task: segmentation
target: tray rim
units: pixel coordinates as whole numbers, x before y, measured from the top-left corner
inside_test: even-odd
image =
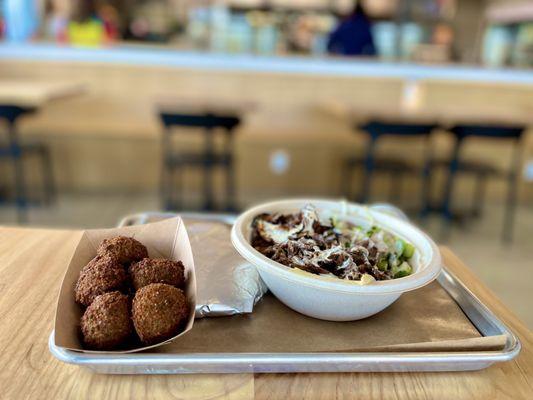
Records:
[[[135,370],[176,366],[180,366],[180,372],[164,372],[152,371],[151,373],[188,373],[217,372],[225,373],[254,371],[256,367],[267,367],[262,372],[283,372],[320,371],[311,365],[325,365],[324,371],[332,371],[331,367],[341,364],[353,364],[353,368],[342,369],[337,372],[348,371],[367,370],[364,366],[384,364],[383,368],[374,369],[387,371],[394,370],[394,366],[403,366],[406,371],[426,371],[435,370],[431,367],[436,365],[438,370],[454,371],[486,368],[495,362],[510,361],[518,355],[521,349],[521,343],[517,336],[450,271],[444,265],[442,271],[436,280],[456,302],[474,326],[483,336],[506,335],[506,346],[501,350],[490,351],[438,352],[353,352],[262,353],[180,353],[90,354],[67,350],[54,345],[54,331],[51,332],[48,343],[51,354],[57,359],[66,363],[88,367],[99,372],[121,373],[120,370],[109,370],[121,367],[131,367]],[[230,225],[234,218],[232,214],[179,213],[182,217],[213,220]],[[166,213],[150,212],[128,216],[121,220],[119,227],[137,222],[145,223],[150,216],[175,216],[177,213]],[[205,371],[200,367],[209,364],[212,369]],[[293,370],[287,371],[279,366],[291,366]],[[149,373],[128,371],[122,373]],[[237,366],[237,370],[229,369]]]
[[[170,353],[144,353],[122,354],[98,354],[84,353],[68,350],[55,346],[54,341],[54,331],[51,332],[49,343],[50,350],[55,357],[65,362],[81,364],[92,363],[96,361],[105,362],[111,360],[118,364],[123,363],[129,364],[129,359],[137,359],[147,363],[168,361],[173,362],[190,359],[217,360],[230,360],[242,359],[239,361],[251,360],[258,361],[262,359],[270,360],[291,358],[295,360],[301,358],[319,361],[325,359],[344,361],[355,358],[359,360],[363,358],[371,358],[376,362],[388,360],[400,360],[405,363],[416,359],[423,358],[427,361],[432,358],[434,362],[447,361],[460,361],[472,357],[476,357],[476,361],[507,361],[515,357],[521,350],[520,340],[483,304],[450,272],[444,267],[443,271],[437,280],[439,284],[443,276],[453,280],[454,284],[460,284],[463,290],[467,291],[472,298],[476,300],[479,307],[492,316],[492,322],[498,325],[502,330],[499,334],[507,336],[507,342],[503,350],[490,351],[440,352],[338,352],[331,353],[325,352],[290,353],[182,353],[178,354]],[[458,303],[467,317],[469,317],[459,303]],[[474,325],[478,330],[478,326]]]

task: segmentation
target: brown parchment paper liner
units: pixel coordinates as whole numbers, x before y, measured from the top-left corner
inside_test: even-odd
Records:
[[[62,284],[58,300],[55,322],[55,345],[66,349],[89,353],[131,353],[154,348],[172,342],[193,328],[194,312],[196,304],[196,281],[192,251],[185,226],[181,218],[177,217],[158,222],[142,225],[118,228],[84,231],[67,268]],[[96,250],[101,241],[106,238],[114,237],[120,235],[134,237],[146,246],[151,258],[161,257],[182,261],[185,269],[186,283],[185,291],[190,307],[190,313],[185,328],[181,333],[166,341],[155,345],[116,351],[97,351],[84,349],[80,340],[79,329],[80,319],[83,314],[83,308],[74,302],[74,288],[80,271],[96,254]]]
[[[456,303],[436,281],[425,287],[402,295],[395,303],[380,313],[363,320],[348,322],[332,322],[315,319],[302,315],[288,308],[270,294],[266,295],[256,306],[252,314],[241,315],[221,318],[205,318],[195,322],[195,329],[177,343],[157,348],[156,352],[175,353],[293,353],[318,352],[396,352],[400,351],[415,352],[426,351],[430,352],[457,351],[486,351],[502,349],[505,344],[505,336],[483,337],[471,323]]]

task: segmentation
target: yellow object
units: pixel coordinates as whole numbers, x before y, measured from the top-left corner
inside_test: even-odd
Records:
[[[73,21],[68,24],[68,38],[70,43],[75,46],[92,47],[96,47],[102,44],[105,38],[105,33],[103,24],[99,21],[95,19],[90,20],[82,23]]]

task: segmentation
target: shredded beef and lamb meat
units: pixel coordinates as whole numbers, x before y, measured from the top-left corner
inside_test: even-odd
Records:
[[[257,216],[252,223],[252,231],[251,245],[265,256],[288,267],[300,269],[315,274],[332,276],[347,280],[385,280],[403,277],[412,274],[412,268],[408,261],[413,256],[414,246],[375,226],[367,230],[361,227],[345,221],[336,221],[334,217],[326,221],[321,220],[314,206],[308,205],[296,214],[262,214]]]

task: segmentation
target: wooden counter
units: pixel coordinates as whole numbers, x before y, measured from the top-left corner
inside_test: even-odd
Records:
[[[47,81],[31,81],[18,79],[16,80],[0,80],[0,104],[5,105],[33,109],[41,107],[48,102],[81,94],[84,89],[83,85],[75,82]]]
[[[330,116],[318,106],[332,98],[350,107],[359,107],[362,114],[370,110],[396,110],[403,101],[406,91],[406,81],[398,77],[357,76],[238,70],[196,69],[187,66],[130,64],[40,60],[29,61],[4,59],[0,65],[0,81],[14,80],[46,82],[60,80],[81,82],[87,90],[82,96],[51,102],[40,112],[22,119],[19,127],[22,137],[46,142],[51,148],[58,190],[82,192],[145,192],[157,190],[161,163],[160,140],[162,129],[157,113],[157,104],[161,99],[169,98],[210,100],[224,106],[245,100],[256,105],[255,109],[243,113],[243,122],[236,132],[235,151],[238,204],[242,206],[265,199],[310,194],[317,196],[341,196],[341,170],[345,158],[362,151],[367,137],[355,133],[349,120]],[[533,86],[508,83],[459,82],[431,80],[426,77],[419,81],[425,104],[430,110],[443,114],[465,110],[485,120],[496,114],[522,121],[531,118],[533,110]],[[510,159],[512,144],[473,139],[464,149],[464,156],[493,162],[496,166],[507,167]],[[408,154],[413,161],[422,160],[425,153],[422,141],[385,139],[378,149],[380,153]],[[201,136],[185,129],[175,137],[180,147],[189,150],[199,148]],[[446,158],[454,145],[451,135],[436,133],[435,156]],[[290,167],[284,174],[277,174],[270,168],[271,156],[282,150],[289,156]],[[202,190],[200,175],[192,172],[185,177],[185,185],[194,205]],[[417,179],[406,179],[404,193],[411,194],[410,202],[419,195]],[[489,188],[488,198],[504,195],[505,185],[498,182]],[[527,135],[524,145],[525,160],[533,156],[533,135]],[[376,189],[383,197],[388,187],[386,180],[378,179]],[[456,192],[466,198],[470,196],[469,186],[463,185]],[[533,186],[525,184],[524,198],[533,198]],[[39,175],[35,172],[35,178],[28,181],[39,183]],[[446,106],[453,105],[455,110],[447,111]]]
[[[366,398],[370,397],[390,399],[406,398],[429,399],[529,399],[533,390],[533,335],[516,316],[497,299],[449,249],[442,248],[445,264],[455,274],[519,336],[523,347],[521,353],[514,361],[496,364],[486,370],[472,372],[427,373],[266,374],[212,375],[124,376],[98,375],[76,366],[63,364],[52,357],[48,351],[47,341],[52,328],[56,299],[64,270],[80,236],[81,232],[10,228],[0,228],[0,299],[0,399],[38,398],[63,399],[135,399],[176,398],[215,399],[259,399]]]

